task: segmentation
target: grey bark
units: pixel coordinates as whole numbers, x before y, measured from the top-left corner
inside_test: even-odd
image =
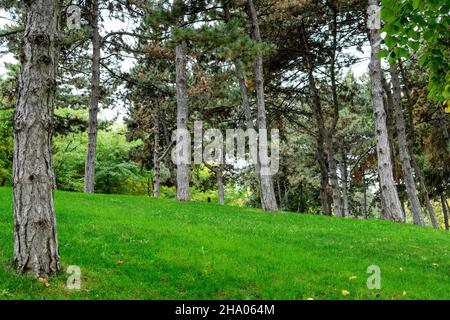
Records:
[[[52,155],[52,133],[54,96],[56,85],[56,73],[58,53],[57,44],[59,29],[59,1],[51,0],[26,1],[26,29],[24,34],[21,59],[22,63],[15,112],[14,139],[13,178],[14,245],[14,263],[18,271],[45,278],[59,271],[59,260],[56,221],[53,197],[53,191],[55,184]]]
[[[339,103],[337,93],[337,86],[335,76],[336,53],[337,47],[337,13],[335,7],[331,5],[333,12],[333,21],[331,25],[333,41],[331,60],[331,68],[330,72],[331,76],[331,82],[333,102],[333,111],[332,124],[329,130],[326,130],[325,142],[327,147],[327,152],[329,168],[329,176],[334,208],[334,212],[337,217],[342,217],[344,216],[342,200],[338,181],[337,170],[337,164],[335,158],[335,154],[333,138],[337,123],[339,119]],[[325,124],[323,124],[324,128]]]
[[[343,213],[344,217],[348,217],[349,215],[349,211],[348,190],[347,188],[348,184],[348,180],[347,159],[347,152],[345,146],[341,146],[341,165],[342,181],[342,185],[343,207]]]
[[[224,205],[225,200],[224,199],[224,187],[223,180],[222,171],[218,171],[216,174],[217,181],[218,187],[219,204],[222,205]]]
[[[327,136],[326,130],[323,117],[321,102],[315,82],[313,71],[314,69],[309,54],[308,40],[304,26],[302,26],[301,32],[304,48],[303,47],[305,64],[308,70],[308,82],[313,114],[318,127],[317,138],[316,136],[317,144],[317,155],[321,178],[320,183],[320,199],[322,211],[322,214],[330,216],[331,212],[328,199],[328,180],[329,178],[326,158],[324,147],[325,140]]]
[[[391,151],[391,159],[393,166],[394,181],[395,180],[397,184],[399,175],[396,164],[396,160],[397,158],[396,153],[394,131],[395,133],[395,122],[393,118],[394,110],[394,104],[392,92],[383,72],[381,74],[381,78],[383,90],[387,98],[382,101],[384,101],[386,116],[386,122],[389,142],[389,146]]]
[[[416,139],[415,135],[413,115],[413,104],[409,92],[409,85],[406,76],[404,68],[402,66],[401,60],[399,60],[399,65],[402,78],[405,88],[404,92],[407,99],[408,121],[409,131],[408,142],[408,146],[411,158],[411,164],[418,179],[419,183],[419,187],[420,191],[423,196],[424,202],[428,212],[433,227],[438,229],[438,224],[436,219],[436,215],[429,196],[428,190],[426,187],[425,180],[422,171],[417,162],[416,158],[414,154],[414,147],[416,143]]]
[[[84,193],[94,193],[95,177],[95,165],[97,150],[97,133],[98,129],[97,122],[98,111],[100,95],[100,56],[101,38],[99,32],[99,5],[98,0],[91,0],[90,4],[91,8],[90,7],[92,34],[92,46],[93,50],[92,52],[91,83],[92,87],[91,88],[88,127],[88,141],[85,164],[85,180]]]
[[[260,133],[265,130],[267,130],[267,126],[264,93],[264,85],[263,62],[262,55],[258,54],[255,59],[254,64],[254,68],[256,88],[256,96],[258,111],[258,129]],[[277,211],[278,209],[273,183],[272,175],[268,173],[266,174],[261,167],[260,174],[260,185],[262,208],[266,211]],[[256,9],[252,0],[247,0],[253,31],[253,37],[258,42],[262,41],[258,22]],[[261,159],[261,148],[258,153],[258,158]],[[268,153],[268,150],[264,151]]]
[[[401,101],[401,95],[397,65],[395,63],[390,65],[390,69],[393,93],[393,101],[395,110],[399,150],[400,159],[404,180],[413,217],[414,224],[419,225],[424,225],[423,213],[417,193],[416,186],[413,175],[407,141],[404,116]]]
[[[160,170],[159,147],[160,134],[159,115],[159,107],[157,106],[156,114],[154,118],[155,123],[154,138],[154,148],[153,157],[154,167],[153,196],[157,199],[160,195]]]
[[[185,41],[184,41],[176,46],[176,80],[177,102],[177,130],[187,130],[188,110],[186,84],[186,48],[187,46]],[[189,182],[190,178],[189,173],[189,165],[184,163],[177,164],[177,200],[182,201],[189,201]],[[181,142],[186,144],[186,141]]]
[[[214,167],[209,164],[206,162],[204,162],[205,166],[210,170],[214,172],[216,179],[218,187],[218,195],[219,205],[223,205],[225,201],[224,198],[224,191],[223,174],[223,170],[224,172],[226,162],[225,153],[223,153],[223,158],[222,162],[219,167]]]
[[[381,41],[380,30],[372,28],[369,33],[369,38],[371,46],[371,55],[370,68],[371,84],[377,143],[377,148],[378,168],[381,193],[383,198],[382,205],[386,215],[389,219],[400,222],[403,220],[403,213],[393,177],[391,157],[386,121],[386,115],[383,103],[381,79],[381,62],[378,56]],[[369,0],[369,5],[378,5],[378,0]]]

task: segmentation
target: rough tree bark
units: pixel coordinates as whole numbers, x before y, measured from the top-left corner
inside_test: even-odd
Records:
[[[317,123],[318,129],[316,140],[317,140],[317,157],[321,176],[320,185],[320,200],[323,215],[331,216],[331,212],[328,199],[328,171],[326,158],[324,147],[325,140],[327,135],[323,117],[323,113],[320,99],[313,74],[314,70],[309,54],[308,40],[304,26],[302,26],[301,33],[302,38],[305,64],[308,71],[308,81],[312,107],[313,115]]]
[[[386,115],[383,103],[381,79],[381,62],[378,54],[380,47],[381,38],[379,29],[372,27],[369,33],[369,38],[371,46],[371,56],[370,67],[371,85],[377,142],[377,148],[378,168],[381,193],[383,198],[382,205],[386,215],[389,219],[400,222],[403,220],[403,213],[393,177],[392,165],[391,158],[386,121]],[[369,6],[378,6],[378,0],[369,0]]]
[[[60,8],[59,1],[53,0],[26,1],[26,29],[24,34],[21,58],[22,64],[15,111],[13,172],[14,250],[14,259],[15,267],[21,272],[28,272],[33,275],[45,278],[59,271],[59,262],[56,221],[53,198],[53,191],[55,184],[54,174],[52,166],[52,132],[54,95],[56,86],[56,73],[58,53],[57,45]]]
[[[393,94],[393,102],[395,110],[398,140],[400,160],[405,184],[413,217],[414,224],[419,225],[424,225],[423,213],[417,193],[416,186],[413,175],[408,148],[403,110],[401,100],[401,96],[397,64],[390,64],[390,69]]]
[[[98,132],[97,119],[100,95],[100,58],[101,38],[99,32],[99,5],[98,0],[90,0],[90,22],[92,30],[92,48],[91,87],[88,127],[88,141],[85,164],[85,180],[84,193],[94,193],[95,175],[95,165],[97,149],[97,130]]]
[[[386,116],[386,122],[388,135],[389,145],[391,152],[391,159],[393,166],[394,181],[398,184],[399,182],[399,173],[397,169],[396,160],[397,158],[395,144],[395,122],[393,118],[394,110],[394,103],[391,89],[385,77],[383,71],[381,74],[381,79],[383,90],[386,96],[386,99],[383,99],[385,108]]]
[[[407,80],[406,73],[402,65],[401,60],[399,60],[399,64],[400,72],[404,85],[404,90],[407,101],[408,121],[409,132],[408,137],[408,144],[409,152],[411,156],[411,164],[418,179],[419,183],[419,188],[424,200],[433,227],[436,228],[438,227],[436,216],[433,206],[431,204],[430,196],[426,187],[425,180],[421,169],[417,162],[416,158],[414,154],[414,147],[416,143],[416,139],[414,127],[413,110],[413,103],[409,91],[409,81]]]
[[[329,176],[334,208],[334,212],[337,217],[342,217],[344,216],[342,200],[339,185],[337,173],[337,164],[335,158],[334,144],[333,139],[339,117],[339,103],[337,93],[337,86],[335,76],[336,55],[337,47],[337,9],[334,4],[334,2],[330,2],[331,8],[333,12],[333,20],[331,25],[333,41],[331,59],[331,64],[330,68],[333,105],[333,114],[331,127],[326,132],[325,143],[327,147],[327,153],[329,168]]]
[[[186,83],[186,48],[187,46],[185,41],[184,41],[176,46],[176,80],[177,102],[177,130],[187,130],[188,110],[187,100]],[[183,163],[177,164],[177,200],[182,201],[189,201],[189,164]],[[177,143],[187,143],[187,141],[177,141]]]
[[[258,54],[255,59],[254,64],[254,68],[256,88],[256,96],[258,111],[258,118],[259,144],[261,144],[261,133],[267,130],[266,112],[265,108],[264,91],[264,83],[263,64],[262,55]],[[264,170],[266,168],[260,168],[260,173],[259,177],[260,181],[262,208],[266,211],[277,211],[278,209],[273,183],[272,175]],[[253,31],[253,37],[258,42],[262,41],[257,17],[257,13],[254,5],[253,0],[247,0]],[[259,149],[258,155],[258,159],[261,160],[261,149]]]

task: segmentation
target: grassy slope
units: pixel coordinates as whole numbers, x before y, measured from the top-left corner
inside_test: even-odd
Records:
[[[60,275],[51,279],[49,289],[28,277],[16,276],[11,268],[12,244],[11,189],[0,188],[0,299],[205,299],[209,298],[222,299],[410,299],[424,298],[450,299],[450,241],[448,232],[380,221],[358,221],[288,213],[268,214],[259,211],[201,203],[180,203],[169,200],[158,200],[142,197],[80,194],[56,192],[56,204],[59,228],[60,251],[63,271]],[[67,265],[80,265],[83,274],[81,291],[72,291],[65,289]],[[382,290],[368,290],[366,286],[366,268],[373,264],[380,265],[382,274]],[[344,297],[341,290],[347,290],[351,293]]]

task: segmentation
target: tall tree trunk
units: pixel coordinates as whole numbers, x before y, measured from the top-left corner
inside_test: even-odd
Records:
[[[401,96],[397,65],[395,63],[390,65],[391,78],[393,91],[393,101],[396,114],[397,133],[398,137],[400,160],[405,184],[413,216],[413,222],[417,225],[424,225],[423,213],[417,193],[416,186],[413,175],[413,171],[411,165],[406,134],[405,123],[401,101]]]
[[[268,150],[262,150],[259,147],[258,153],[258,157],[260,164],[260,176],[261,198],[262,206],[265,211],[277,211],[278,209],[273,183],[272,175],[270,172],[269,168],[262,167],[261,163]],[[258,120],[259,140],[259,144],[261,147],[262,133],[267,130],[266,115],[264,95],[264,80],[262,55],[258,54],[254,62],[254,68],[256,88],[256,97],[258,109]],[[253,31],[253,37],[258,42],[262,42],[261,38],[257,15],[253,0],[247,0]],[[267,145],[266,141],[263,141],[263,145]],[[261,154],[261,150],[264,154]]]
[[[52,139],[53,107],[56,82],[56,72],[58,55],[57,42],[59,30],[59,16],[60,12],[59,1],[51,0],[26,1],[26,27],[23,40],[21,60],[22,64],[15,110],[13,176],[14,245],[14,262],[17,269],[44,278],[59,271],[59,260],[56,221],[53,197],[53,191],[55,184],[52,155]]]
[[[160,131],[159,116],[160,118],[159,111],[159,107],[157,106],[156,114],[154,118],[155,123],[154,140],[154,148],[153,157],[154,167],[153,196],[157,199],[160,195],[160,168],[159,149]]]
[[[347,187],[348,185],[348,181],[347,160],[347,152],[345,146],[342,146],[341,149],[341,164],[342,184],[343,205],[343,211],[344,217],[348,217],[349,215],[349,210],[348,191]]]
[[[332,124],[329,130],[326,130],[325,142],[327,147],[327,151],[329,168],[330,185],[332,190],[332,195],[334,207],[334,212],[337,217],[341,217],[344,216],[343,208],[337,173],[337,166],[335,158],[335,154],[333,138],[337,123],[339,119],[339,104],[337,92],[337,86],[335,76],[336,53],[337,47],[337,8],[330,1],[331,8],[333,12],[333,17],[331,27],[333,40],[330,71],[331,77],[331,85],[333,101],[333,111]]]
[[[248,95],[248,91],[245,80],[245,75],[243,69],[243,64],[240,58],[234,59],[235,72],[238,79],[240,90],[245,119],[247,130],[254,130],[254,125],[253,123],[254,119],[251,112],[249,100]],[[260,161],[256,161],[255,165],[255,174],[258,184],[261,204],[264,208],[264,201],[260,175],[261,170],[259,162]],[[225,15],[227,22],[231,22],[231,17],[228,6],[228,1],[224,5],[224,9]]]
[[[449,210],[446,198],[446,194],[445,191],[442,191],[440,196],[441,198],[441,203],[442,205],[444,218],[445,230],[449,230],[449,215],[448,210]]]
[[[99,32],[99,5],[98,0],[91,0],[90,7],[92,34],[92,45],[93,49],[92,54],[91,89],[90,99],[88,133],[88,142],[86,154],[85,169],[85,180],[84,193],[94,193],[95,175],[95,165],[97,149],[97,134],[98,128],[97,121],[100,93],[100,56],[101,40]]]
[[[391,159],[393,166],[394,181],[399,185],[399,180],[400,176],[396,160],[397,159],[395,143],[395,130],[394,126],[395,126],[394,116],[395,111],[393,97],[392,92],[383,72],[381,74],[381,78],[383,90],[387,98],[382,101],[384,101],[386,116],[386,122],[388,135],[389,145],[391,152]]]
[[[411,157],[411,164],[417,177],[419,181],[419,188],[422,195],[433,227],[438,229],[438,224],[436,219],[436,215],[430,199],[428,191],[426,187],[425,180],[422,171],[417,162],[416,158],[414,154],[414,147],[416,143],[416,138],[414,126],[413,111],[413,103],[409,91],[409,83],[406,76],[406,73],[402,65],[401,60],[399,60],[400,75],[401,74],[405,89],[404,90],[407,101],[408,121],[409,133],[408,138],[408,146]]]
[[[313,74],[314,68],[309,55],[309,51],[308,38],[304,26],[301,27],[301,32],[304,48],[304,58],[306,66],[308,70],[308,81],[312,107],[313,115],[317,123],[318,129],[316,140],[317,142],[317,155],[321,178],[320,183],[320,200],[323,215],[331,216],[331,212],[328,199],[328,173],[327,162],[324,147],[325,141],[327,134],[323,117],[323,113],[320,99]]]
[[[176,46],[176,78],[177,100],[177,130],[187,130],[188,111],[186,85],[186,43],[184,41]],[[182,201],[189,201],[189,165],[184,163],[177,164],[177,200]],[[183,141],[177,141],[177,143],[188,143],[184,138]]]
[[[380,50],[381,37],[378,29],[371,27],[370,32],[371,53],[370,70],[372,95],[377,143],[378,173],[379,172],[381,194],[384,200],[382,206],[388,218],[400,222],[403,220],[403,214],[396,187],[394,182],[393,175],[391,158],[386,121],[386,115],[383,103],[381,79],[381,62],[378,53]],[[369,0],[369,5],[374,6],[378,6],[378,0]]]

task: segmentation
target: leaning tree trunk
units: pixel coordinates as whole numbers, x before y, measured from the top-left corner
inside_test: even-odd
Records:
[[[408,146],[411,157],[411,164],[418,179],[419,183],[419,188],[422,195],[433,227],[438,229],[438,225],[435,212],[431,202],[428,190],[426,187],[425,180],[421,169],[417,162],[416,158],[414,154],[414,147],[416,143],[416,139],[414,127],[413,110],[413,105],[411,97],[409,91],[409,83],[406,77],[405,71],[402,65],[401,60],[399,60],[400,74],[401,74],[405,89],[404,90],[407,101],[408,121],[409,130],[408,141]]]
[[[176,80],[177,102],[177,130],[187,130],[188,111],[186,85],[186,42],[184,41],[176,46]],[[189,201],[189,164],[185,163],[186,154],[183,159],[179,159],[179,163],[177,165],[177,200],[182,201]],[[185,137],[178,137],[177,145],[179,143],[184,144],[188,142]],[[184,139],[181,142],[180,139]]]
[[[97,132],[98,130],[97,121],[100,93],[100,54],[101,40],[99,32],[99,5],[98,0],[91,0],[91,16],[92,38],[92,46],[93,48],[92,55],[91,88],[89,114],[88,135],[88,142],[86,154],[85,169],[85,180],[84,193],[94,193],[95,175],[95,165],[97,149]]]
[[[424,225],[423,213],[417,193],[416,186],[413,175],[413,171],[411,165],[406,134],[405,123],[401,101],[401,96],[397,65],[392,63],[390,67],[393,95],[393,103],[395,108],[397,129],[399,147],[399,151],[402,170],[406,188],[412,212],[414,225]]]
[[[381,79],[383,90],[387,98],[383,100],[385,108],[386,116],[386,122],[389,142],[389,146],[391,151],[391,159],[393,166],[394,181],[398,184],[400,176],[399,171],[397,167],[397,158],[395,144],[395,135],[394,137],[395,129],[395,122],[393,118],[394,111],[394,104],[392,92],[388,83],[383,73],[381,73]]]
[[[262,55],[258,52],[254,64],[254,68],[256,88],[256,96],[258,111],[259,144],[261,145],[261,141],[262,133],[267,131],[267,126],[264,93],[264,85],[263,64]],[[277,211],[278,208],[273,183],[272,175],[270,172],[269,168],[264,167],[261,163],[262,157],[265,157],[261,153],[261,147],[258,151],[258,157],[260,164],[260,178],[261,198],[262,206],[265,211]],[[253,0],[247,0],[253,29],[253,37],[258,42],[262,42],[256,11]],[[263,145],[267,145],[267,141],[263,141]],[[263,153],[267,153],[269,150],[263,150]],[[264,164],[265,166],[269,164]]]
[[[52,138],[53,106],[56,83],[56,73],[58,53],[57,45],[60,7],[57,0],[36,0],[26,2],[26,27],[24,35],[21,59],[22,64],[15,110],[13,176],[14,246],[14,262],[17,269],[44,278],[59,271],[59,261],[56,222],[53,197],[53,191],[55,183],[52,165]]]
[[[321,102],[316,85],[313,72],[314,68],[309,55],[309,49],[308,40],[304,26],[302,25],[301,29],[304,57],[305,62],[308,72],[308,82],[313,114],[317,124],[318,129],[316,141],[317,141],[317,155],[321,178],[320,183],[320,198],[322,213],[324,215],[331,216],[331,212],[328,199],[328,173],[327,162],[324,147],[325,140],[327,135],[323,117],[323,113],[321,105]]]
[[[381,41],[380,30],[372,25],[369,38],[371,46],[371,55],[370,68],[371,84],[376,135],[377,139],[377,148],[378,168],[380,183],[381,194],[383,198],[382,205],[387,218],[400,222],[403,220],[403,213],[393,177],[391,157],[386,121],[386,115],[383,103],[381,77],[381,62],[378,56]],[[378,7],[378,0],[369,0],[369,6]]]

